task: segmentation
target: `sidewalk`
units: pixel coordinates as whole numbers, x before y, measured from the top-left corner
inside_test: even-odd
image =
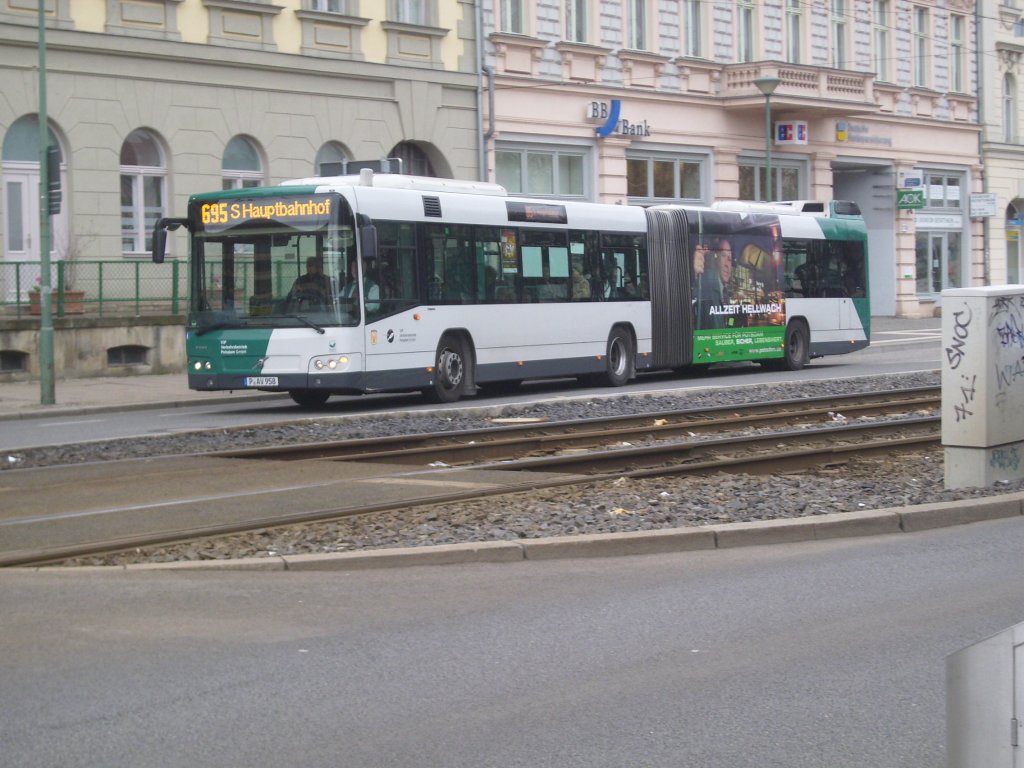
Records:
[[[58,379],[55,383],[55,404],[42,406],[41,384],[38,380],[0,383],[0,421],[72,412],[144,409],[159,404],[164,407],[183,405],[210,404],[243,400],[288,398],[286,394],[251,391],[217,392],[197,392],[189,389],[186,375],[182,372],[172,374]]]
[[[158,404],[168,407],[179,405],[210,404],[248,399],[271,399],[288,397],[284,394],[253,391],[215,392],[200,392],[189,390],[185,372],[171,374],[82,378],[61,378],[55,381],[55,404],[45,406],[41,404],[41,388],[39,380],[0,383],[0,421],[87,410],[100,411],[141,409]],[[940,318],[908,319],[875,316],[872,320],[872,335],[941,328]]]

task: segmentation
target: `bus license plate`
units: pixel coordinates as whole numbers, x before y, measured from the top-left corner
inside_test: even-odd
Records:
[[[274,376],[260,376],[256,377],[245,377],[245,387],[263,387],[278,386],[279,382],[278,377]]]

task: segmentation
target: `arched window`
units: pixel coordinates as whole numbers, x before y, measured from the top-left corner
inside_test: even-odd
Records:
[[[1017,134],[1017,109],[1016,82],[1014,76],[1008,73],[1004,76],[1003,83],[1003,112],[1004,142],[1011,143],[1015,142]]]
[[[315,161],[315,174],[322,177],[343,175],[345,171],[345,164],[348,159],[344,150],[336,142],[328,142],[322,146],[317,153]]]
[[[144,253],[150,251],[153,227],[158,219],[165,215],[167,169],[162,148],[153,134],[144,129],[137,129],[128,136],[122,145],[120,156],[122,226],[122,252],[126,254]]]
[[[38,115],[26,115],[15,121],[3,136],[0,182],[2,187],[4,234],[2,250],[8,260],[15,261],[38,261],[40,257],[39,186],[40,181],[39,128]],[[58,148],[61,170],[62,205],[60,214],[51,217],[51,237],[50,244],[51,258],[60,258],[67,245],[67,213],[70,198],[65,170],[63,149],[52,128],[48,133],[49,145]],[[32,280],[39,273],[33,273]],[[25,279],[30,279],[26,272]]]
[[[230,141],[225,149],[222,162],[222,189],[248,188],[261,186],[264,182],[263,164],[258,150],[252,141],[242,136],[235,136]]]
[[[430,159],[423,149],[411,142],[400,142],[388,154],[388,158],[398,158],[402,160],[402,173],[408,175],[434,177],[438,176]]]

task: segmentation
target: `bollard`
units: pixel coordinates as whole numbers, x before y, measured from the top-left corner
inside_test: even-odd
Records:
[[[1002,481],[1015,481],[1024,477],[1024,286],[999,286],[947,290],[942,292],[942,442],[944,447],[946,488],[986,487]]]

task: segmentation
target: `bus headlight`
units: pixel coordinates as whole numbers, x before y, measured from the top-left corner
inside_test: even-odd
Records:
[[[334,355],[314,358],[311,362],[313,368],[318,371],[326,369],[337,372],[344,371],[349,367],[350,359],[348,355]]]

